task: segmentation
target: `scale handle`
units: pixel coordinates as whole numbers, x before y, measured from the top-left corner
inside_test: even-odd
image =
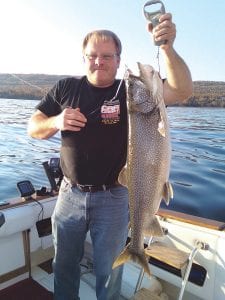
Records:
[[[153,28],[159,24],[159,19],[162,14],[165,14],[165,7],[162,1],[157,0],[154,0],[146,2],[143,8],[144,15],[147,20],[152,23],[153,27]],[[161,9],[153,12],[148,12],[146,9],[147,6],[153,5],[154,4],[161,4]],[[166,43],[166,40],[161,41],[156,42],[154,42],[156,46],[159,46]]]

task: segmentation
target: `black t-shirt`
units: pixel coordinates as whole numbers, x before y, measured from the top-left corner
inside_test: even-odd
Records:
[[[120,81],[116,79],[112,86],[105,88],[99,88],[92,85],[88,82],[86,77],[78,78],[71,77],[59,81],[41,101],[36,108],[48,116],[53,116],[59,114],[64,108],[69,106],[74,108],[79,107],[81,111],[87,119],[86,126],[78,132],[66,131],[61,132],[62,143],[60,156],[61,166],[64,175],[73,183],[98,185],[99,184],[109,184],[114,183],[117,179],[120,171],[126,162],[127,150],[127,119],[126,96],[125,86],[124,81],[119,89],[116,99],[110,102],[112,104],[119,100],[120,110],[119,114],[113,122],[114,115],[111,113],[112,119],[105,119],[102,109],[103,104],[107,101],[111,100],[116,94]]]

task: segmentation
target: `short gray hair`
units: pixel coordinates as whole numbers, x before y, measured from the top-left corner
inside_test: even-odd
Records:
[[[117,55],[120,55],[122,51],[122,45],[120,40],[117,35],[113,32],[109,30],[96,30],[91,32],[86,35],[83,41],[82,48],[84,53],[84,51],[90,39],[94,38],[96,42],[98,40],[107,41],[112,40],[114,43],[116,47],[117,51]]]

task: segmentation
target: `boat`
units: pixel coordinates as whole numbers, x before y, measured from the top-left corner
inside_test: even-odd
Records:
[[[146,299],[197,300],[201,299],[208,300],[225,300],[225,224],[217,221],[198,217],[175,211],[160,208],[156,215],[164,231],[165,235],[159,238],[151,237],[146,237],[144,241],[145,245],[145,252],[149,259],[151,276],[144,273],[140,266],[132,262],[125,263],[124,270],[121,295],[121,299]],[[21,194],[19,197],[8,200],[1,199],[0,216],[0,299],[4,300],[13,299],[18,300],[53,299],[53,276],[51,264],[54,253],[51,230],[51,218],[57,199],[57,189],[60,183],[61,176],[57,170],[58,160],[53,159],[43,164],[51,186],[36,191],[30,181],[22,181],[18,183],[18,188]],[[95,278],[93,270],[91,239],[88,235],[85,245],[85,254],[81,264],[82,269],[80,293],[81,300],[95,300]]]

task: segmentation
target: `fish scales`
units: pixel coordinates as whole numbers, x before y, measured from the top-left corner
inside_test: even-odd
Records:
[[[130,216],[131,236],[130,242],[124,250],[114,262],[113,269],[130,259],[139,263],[149,275],[150,274],[149,265],[145,256],[144,249],[144,236],[159,236],[164,235],[156,215],[163,197],[167,205],[173,196],[172,188],[168,181],[169,175],[171,155],[171,149],[168,118],[163,98],[163,83],[158,74],[151,65],[144,65],[138,62],[139,76],[135,75],[129,69],[126,79],[127,101],[129,128],[127,162],[126,166],[121,172],[119,179],[120,182],[128,187]]]

